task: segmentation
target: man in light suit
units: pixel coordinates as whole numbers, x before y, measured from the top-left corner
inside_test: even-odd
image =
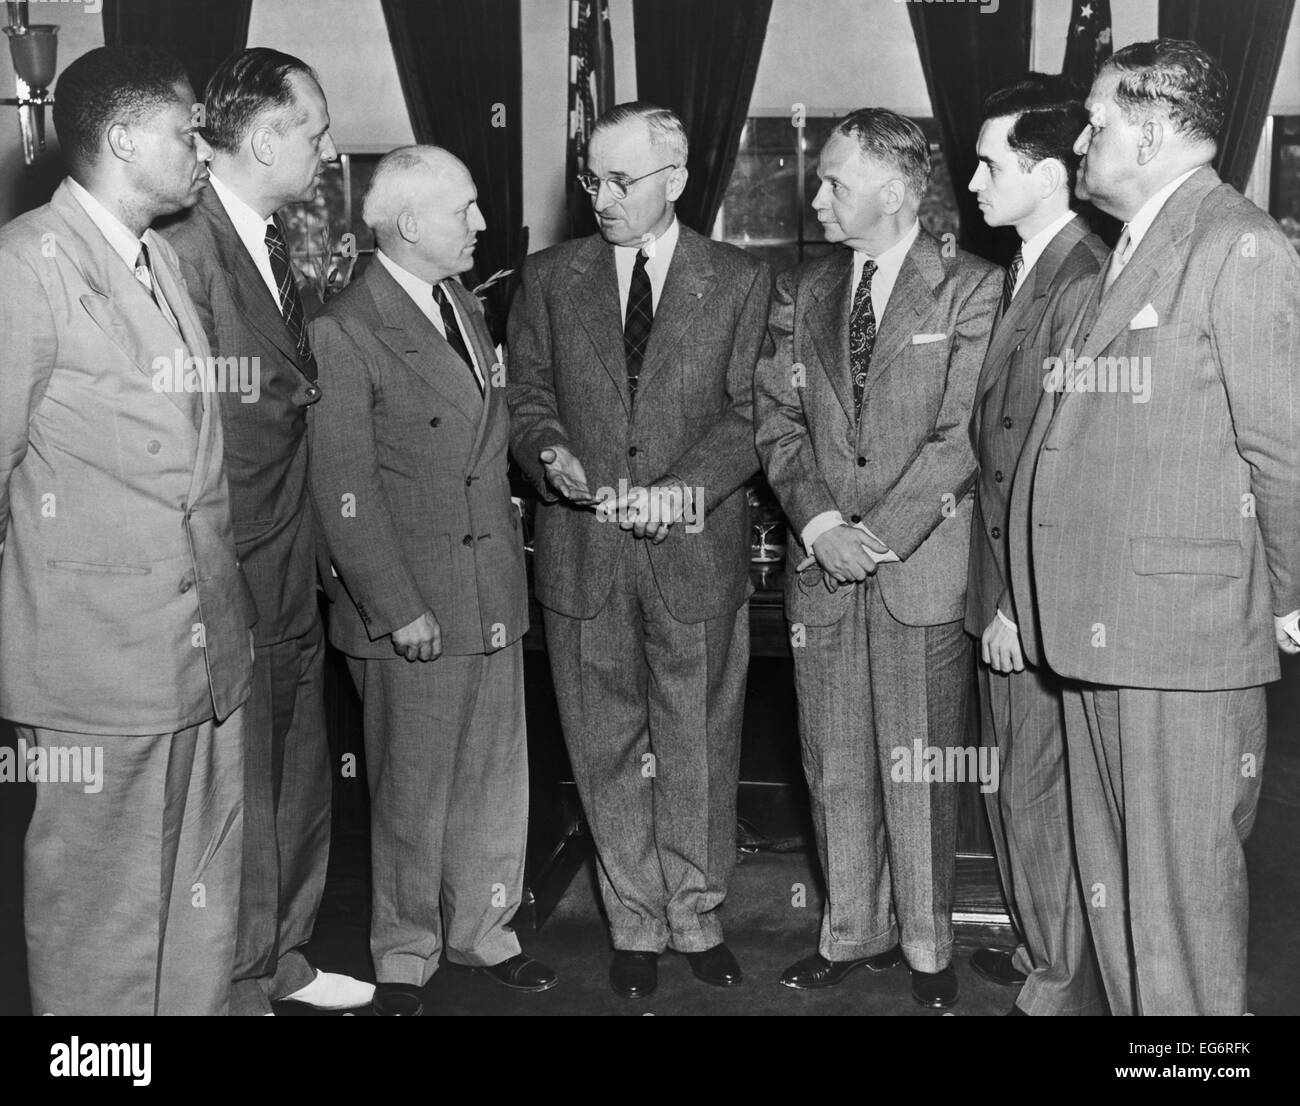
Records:
[[[677,115],[651,104],[619,104],[595,123],[582,184],[591,197],[601,232],[530,256],[510,317],[512,449],[518,463],[544,496],[537,515],[535,578],[566,743],[598,855],[598,876],[614,947],[610,986],[623,997],[643,998],[657,987],[658,957],[668,947],[685,954],[695,977],[715,986],[739,985],[742,971],[724,942],[719,915],[735,858],[735,811],[745,676],[748,662],[749,525],[744,483],[757,469],[752,422],[752,380],[771,289],[766,265],[680,225],[673,212],[687,180],[687,136]]]
[[[1012,594],[1007,563],[1010,491],[1024,441],[1042,394],[1042,366],[1088,293],[1107,250],[1069,205],[1079,157],[1071,149],[1085,116],[1075,89],[1060,77],[1031,74],[989,96],[977,145],[979,165],[969,185],[989,226],[1014,226],[1021,241],[1004,281],[1003,301],[978,383],[971,432],[979,465],[970,554],[965,629],[982,644],[978,671],[984,744],[999,756],[999,787],[986,793],[986,807],[1005,895],[1022,941],[1014,951],[985,948],[973,952],[970,965],[979,975],[1006,986],[1023,985],[1010,1013],[1046,1016],[1100,1013],[1103,1009],[1079,888],[1067,792],[1066,753],[1060,691],[1053,673],[1024,662],[1016,623],[1033,615],[1027,605],[1020,610]]]
[[[224,1014],[227,1008],[238,904],[241,827],[240,706],[249,695],[252,601],[237,564],[222,457],[222,427],[207,368],[209,348],[169,246],[148,227],[157,217],[194,205],[205,185],[209,149],[194,124],[193,94],[179,62],[152,49],[100,47],[73,61],[59,80],[54,118],[69,173],[49,203],[0,229],[0,518],[0,715],[16,725],[20,757],[50,767],[80,752],[83,775],[40,782],[24,849],[24,907],[33,1012],[43,1014]]]
[[[1025,647],[1071,683],[1064,696],[1075,839],[1091,931],[1113,1014],[1238,1014],[1244,1013],[1248,894],[1242,845],[1253,823],[1266,735],[1264,684],[1279,676],[1278,647],[1289,653],[1300,603],[1300,412],[1293,382],[1300,355],[1300,261],[1274,221],[1217,178],[1210,166],[1228,92],[1221,67],[1193,43],[1161,39],[1121,49],[1101,68],[1086,102],[1090,123],[1078,138],[1080,193],[1126,226],[1059,359],[1046,366],[1045,389],[1012,494],[1012,591],[1034,597],[1038,620],[1019,620]]]
[[[1002,284],[996,267],[934,239],[916,221],[930,174],[928,143],[914,122],[883,109],[863,109],[847,115],[821,150],[815,210],[829,241],[850,246],[779,276],[770,321],[771,346],[755,377],[758,452],[794,534],[787,561],[786,612],[791,625],[801,740],[827,897],[818,952],[788,968],[780,982],[797,990],[834,986],[858,966],[880,971],[907,960],[915,999],[928,1007],[950,1006],[958,999],[952,952],[951,901],[955,868],[957,780],[916,778],[922,750],[962,749],[972,660],[962,627],[974,462],[969,433],[971,407]]]
[[[528,784],[521,639],[529,624],[523,543],[507,477],[508,424],[502,367],[496,360],[480,306],[455,277],[472,266],[476,234],[485,227],[472,178],[459,160],[437,147],[407,147],[389,153],[377,166],[364,206],[364,220],[375,232],[380,251],[362,277],[330,302],[311,327],[324,398],[313,414],[311,484],[343,586],[331,608],[330,639],[345,655],[363,702],[367,772],[372,802],[372,953],[379,982],[374,1007],[381,1016],[420,1013],[420,989],[436,971],[444,941],[449,961],[480,969],[513,990],[535,992],[555,985],[555,972],[524,954],[509,923],[521,901],[527,824]]]
[[[210,185],[197,206],[166,230],[216,357],[245,359],[257,391],[222,393],[226,464],[238,553],[259,610],[253,689],[244,717],[244,849],[239,938],[231,1000],[232,1015],[270,1014],[272,1000],[287,999],[323,1009],[345,1009],[370,1003],[373,985],[312,968],[300,948],[310,939],[324,887],[329,846],[331,783],[323,697],[324,639],[316,598],[318,527],[307,484],[307,412],[321,395],[307,331],[307,316],[320,306],[315,294],[296,285],[278,208],[314,196],[324,165],[335,158],[326,103],[312,70],[298,58],[258,47],[229,57],[211,77],[205,95],[205,134],[213,148]]]

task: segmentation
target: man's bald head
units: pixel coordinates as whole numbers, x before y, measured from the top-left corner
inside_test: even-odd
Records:
[[[443,147],[418,145],[395,149],[379,160],[363,203],[363,220],[374,232],[380,248],[391,259],[431,283],[472,268],[476,234],[486,226],[477,204],[477,191],[467,167]]]

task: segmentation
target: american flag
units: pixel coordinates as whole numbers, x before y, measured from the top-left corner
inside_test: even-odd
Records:
[[[586,148],[592,126],[599,115],[614,105],[614,72],[608,0],[570,0],[568,147],[567,151],[566,182],[570,238],[593,233],[596,228],[588,196],[576,182],[576,175],[586,169]]]
[[[1085,92],[1090,88],[1097,69],[1112,53],[1112,26],[1109,0],[1073,0],[1062,74]]]

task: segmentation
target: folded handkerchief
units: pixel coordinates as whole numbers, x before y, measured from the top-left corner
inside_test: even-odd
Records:
[[[941,341],[947,338],[947,333],[920,333],[912,335],[912,344],[921,344]]]
[[[1131,319],[1128,329],[1133,330],[1153,328],[1157,326],[1159,321],[1154,307],[1149,303]]]

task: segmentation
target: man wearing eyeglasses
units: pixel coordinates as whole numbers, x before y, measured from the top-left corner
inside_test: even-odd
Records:
[[[744,484],[758,469],[752,418],[752,380],[769,304],[770,274],[765,264],[680,225],[673,212],[687,182],[687,136],[677,115],[646,103],[617,106],[595,123],[582,185],[590,194],[601,233],[530,256],[510,318],[512,453],[544,497],[537,513],[535,587],[544,618],[558,704],[577,784],[598,853],[598,874],[615,953],[609,979],[616,994],[639,999],[656,989],[659,954],[668,948],[684,953],[696,978],[723,987],[741,983],[741,969],[725,944],[718,916],[734,861],[739,742],[748,654],[748,516]]]

